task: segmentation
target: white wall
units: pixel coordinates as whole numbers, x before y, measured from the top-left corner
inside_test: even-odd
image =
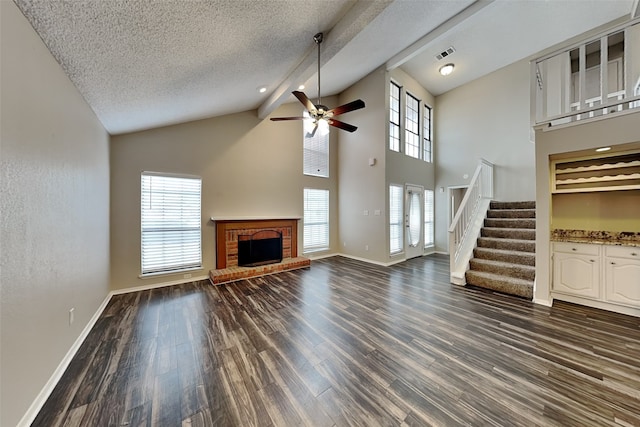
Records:
[[[120,289],[169,282],[182,279],[182,274],[165,275],[142,279],[140,275],[140,172],[147,171],[188,174],[202,177],[202,229],[203,269],[192,273],[194,277],[208,275],[208,271],[215,268],[215,229],[211,217],[225,218],[242,217],[303,217],[303,187],[330,189],[331,248],[326,252],[335,252],[337,245],[337,151],[339,132],[332,128],[330,136],[330,178],[304,176],[302,172],[303,146],[302,121],[275,122],[258,119],[255,110],[235,114],[112,137],[111,142],[111,266],[112,289]],[[272,116],[300,116],[303,108],[298,101],[281,106]],[[334,96],[323,99],[329,106],[338,102]],[[298,246],[301,255],[303,241],[300,227]]]
[[[108,294],[109,278],[109,183],[108,136],[92,111],[72,84],[13,2],[3,0],[0,4],[1,22],[1,167],[0,171],[1,217],[1,394],[0,425],[15,426],[27,411]],[[69,311],[75,307],[75,322],[69,326]]]
[[[483,158],[494,164],[495,200],[510,201],[535,200],[535,160],[534,145],[530,141],[530,98],[529,63],[524,59],[437,97],[434,116],[436,181],[435,203],[436,207],[436,251],[448,251],[448,236],[447,231],[449,224],[448,187],[467,185],[475,170],[479,159]],[[445,188],[444,192],[439,191],[440,187]]]

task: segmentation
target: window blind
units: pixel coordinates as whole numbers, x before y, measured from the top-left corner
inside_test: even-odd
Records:
[[[303,173],[307,175],[323,177],[329,177],[329,133],[323,134],[318,129],[312,137],[308,136],[308,126],[303,126]],[[304,116],[309,118],[309,113],[305,111]],[[305,124],[312,122],[309,120],[305,120]]]
[[[390,234],[390,254],[400,253],[403,249],[403,187],[396,185],[390,185],[389,190],[389,212]]]
[[[141,264],[142,274],[148,274],[173,271],[191,268],[198,268],[202,267],[201,244],[201,179],[143,173],[141,177]]]
[[[424,237],[425,247],[434,246],[434,190],[425,190],[424,197],[424,216],[425,220],[424,227]]]
[[[304,188],[304,222],[303,247],[305,251],[309,251],[320,250],[329,248],[329,190],[314,189]]]

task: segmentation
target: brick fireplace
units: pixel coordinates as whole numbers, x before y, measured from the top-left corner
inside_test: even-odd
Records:
[[[216,235],[216,269],[209,272],[210,279],[213,284],[218,284],[285,271],[302,268],[310,267],[310,259],[303,257],[298,257],[297,249],[298,223],[298,218],[275,219],[211,219],[215,221]],[[245,237],[262,234],[261,232],[279,233],[282,237],[282,261],[253,267],[244,267],[238,266],[238,240]]]

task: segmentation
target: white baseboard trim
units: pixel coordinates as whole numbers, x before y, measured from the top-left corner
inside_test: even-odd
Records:
[[[533,300],[534,304],[537,304],[549,307],[552,307],[553,305],[553,300],[551,299],[542,299],[534,298]]]
[[[406,261],[406,258],[400,258],[391,262],[385,263],[369,259],[351,255],[340,253],[338,254],[336,254],[336,255],[351,259],[368,263],[372,264],[386,267]]]
[[[204,280],[208,280],[208,275],[204,275],[202,276],[192,277],[188,279],[178,279],[171,281],[139,286],[133,286],[125,288],[115,290],[111,291],[110,295],[116,295],[147,290],[170,286]]]
[[[17,425],[17,427],[27,427],[31,425],[58,383],[74,357],[108,304],[113,294],[111,291],[105,298],[94,314],[59,364],[47,382]]]
[[[338,253],[325,253],[327,254],[313,255],[310,254],[302,255],[308,258],[312,261],[314,260],[318,260],[332,257],[341,255]]]

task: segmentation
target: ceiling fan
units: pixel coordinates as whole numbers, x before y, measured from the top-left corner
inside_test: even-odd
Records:
[[[320,45],[323,40],[323,33],[319,32],[313,37],[314,41],[318,47],[318,99],[316,104],[313,104],[309,98],[302,91],[293,91],[292,93],[304,106],[308,112],[308,116],[289,117],[279,117],[271,118],[272,121],[297,120],[313,120],[312,124],[313,128],[308,131],[307,135],[313,137],[319,127],[328,130],[328,125],[336,127],[349,132],[354,132],[357,128],[356,126],[337,120],[333,117],[343,114],[366,107],[365,104],[361,99],[356,100],[330,110],[327,106],[321,104],[320,89]]]

